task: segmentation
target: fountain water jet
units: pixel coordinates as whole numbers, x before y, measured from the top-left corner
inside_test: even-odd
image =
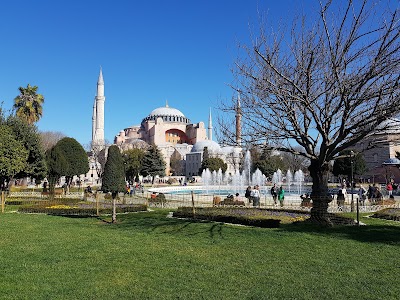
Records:
[[[251,157],[250,152],[251,151],[247,150],[245,155],[244,158],[244,163],[242,175],[244,175],[247,180],[247,184],[250,185],[251,185]]]

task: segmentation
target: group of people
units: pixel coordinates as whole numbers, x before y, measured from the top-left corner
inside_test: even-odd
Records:
[[[259,207],[260,205],[260,195],[259,186],[257,185],[255,185],[253,189],[251,186],[248,186],[245,193],[245,196],[248,200],[250,206],[251,204],[255,207]]]
[[[279,200],[280,205],[282,208],[284,204],[284,200],[285,192],[282,186],[279,187],[279,190],[275,183],[274,184],[271,189],[271,193],[274,203],[274,205],[277,205],[277,200]]]
[[[131,184],[127,184],[125,189],[125,194],[127,194],[131,196],[134,194],[136,194],[136,191],[141,191],[141,193],[144,193],[144,189],[142,184],[139,182],[137,182],[132,185]]]
[[[360,205],[365,205],[365,201],[368,199],[369,203],[375,204],[379,201],[383,200],[383,194],[381,190],[380,186],[374,183],[369,185],[367,190],[361,183],[358,192],[358,197]],[[344,183],[337,193],[337,204],[339,208],[343,206],[344,202],[348,195],[347,193],[347,189]],[[388,198],[393,199],[393,191],[398,187],[393,182],[389,182],[386,186],[386,190],[387,192]]]
[[[251,186],[248,186],[245,193],[245,197],[249,200],[249,205],[253,204],[253,207],[259,207],[260,205],[260,195],[259,186],[257,185],[252,188]],[[277,201],[279,201],[281,208],[284,204],[284,198],[285,192],[282,186],[278,188],[275,183],[270,190],[274,203],[274,205],[277,205]]]

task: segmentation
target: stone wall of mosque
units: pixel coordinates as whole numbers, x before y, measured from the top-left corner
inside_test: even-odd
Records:
[[[396,158],[396,151],[400,152],[400,135],[376,135],[372,137],[367,138],[356,144],[354,148],[356,151],[360,151],[363,155],[368,169],[371,171],[376,168],[381,167],[384,162],[391,158]]]

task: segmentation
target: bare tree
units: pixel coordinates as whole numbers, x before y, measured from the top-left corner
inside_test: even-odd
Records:
[[[289,38],[284,29],[268,32],[262,21],[260,32],[253,40],[251,46],[240,46],[245,55],[237,60],[234,72],[236,80],[232,85],[235,90],[240,93],[242,121],[242,141],[249,143],[262,143],[267,140],[276,150],[302,156],[310,161],[309,171],[313,181],[312,192],[313,206],[310,220],[331,225],[327,210],[330,200],[327,186],[330,162],[338,157],[338,153],[362,140],[384,121],[400,113],[399,81],[400,67],[399,46],[399,9],[385,9],[367,1],[350,1],[346,4],[328,1],[320,4],[318,13],[309,21],[305,15],[295,20]],[[224,137],[236,137],[227,119],[220,119],[219,124]],[[236,100],[222,105],[222,110],[233,114],[237,111]],[[385,126],[381,126],[379,130],[386,130]]]
[[[283,152],[282,155],[284,161],[288,168],[292,171],[302,170],[306,170],[309,164],[309,160],[302,156],[287,152]],[[300,153],[302,149],[299,147],[294,148]]]
[[[46,151],[50,149],[56,145],[58,141],[67,136],[61,132],[55,131],[42,131],[44,132],[40,132],[40,136],[42,145],[44,150]]]

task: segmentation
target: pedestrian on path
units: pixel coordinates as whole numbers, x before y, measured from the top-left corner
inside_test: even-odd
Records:
[[[285,192],[283,188],[283,187],[282,185],[279,189],[278,195],[278,199],[280,203],[280,206],[283,207],[284,203],[284,198]]]

